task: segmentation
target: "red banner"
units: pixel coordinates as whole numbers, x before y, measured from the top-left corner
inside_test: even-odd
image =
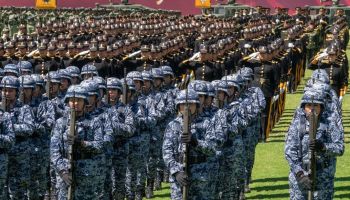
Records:
[[[200,9],[195,7],[195,0],[133,0],[129,0],[130,3],[142,4],[143,5],[154,8],[172,10],[177,10],[181,11],[184,15],[193,14],[200,14]],[[262,5],[260,6],[273,8],[278,7],[286,7],[292,10],[298,6],[302,7],[306,5],[321,5],[320,0],[288,0],[290,1],[282,0],[237,0],[237,3],[245,4],[253,6]],[[104,4],[109,4],[110,0],[83,0],[85,1],[77,0],[57,0],[58,7],[95,7],[95,3]],[[0,6],[18,6],[35,7],[35,0],[0,0]],[[341,4],[350,5],[350,0],[341,0],[340,2]],[[119,3],[121,0],[111,0],[114,3]],[[212,4],[216,4],[216,0],[211,0]]]

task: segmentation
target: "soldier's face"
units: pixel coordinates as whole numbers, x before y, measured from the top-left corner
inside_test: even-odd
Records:
[[[33,90],[32,88],[25,88],[24,87],[23,92],[26,98],[28,98],[32,96]]]
[[[309,116],[311,115],[312,109],[312,104],[310,103],[306,103],[308,104],[305,104],[304,110],[306,115]],[[319,116],[321,112],[321,105],[319,104],[314,104],[314,110],[317,116]]]
[[[191,104],[188,104],[190,114],[192,115],[196,113],[197,107],[197,105],[193,103],[189,103]],[[180,104],[179,107],[179,112],[183,114],[184,114],[185,108],[185,104]]]
[[[156,87],[160,87],[162,83],[162,79],[157,78],[155,79],[154,80],[154,86]]]
[[[331,62],[335,62],[335,61],[337,57],[337,55],[335,54],[331,54],[327,57],[329,57],[329,61]]]
[[[4,90],[3,96],[4,94],[6,98],[6,99],[10,101],[15,101],[16,99],[16,89],[12,88],[6,88],[2,90]]]
[[[151,81],[147,80],[145,80],[144,83],[144,87],[147,91],[151,89],[152,83]]]
[[[222,102],[224,101],[226,96],[225,94],[226,93],[222,91],[218,91],[217,94],[217,99]]]
[[[38,85],[36,85],[33,91],[33,97],[37,97],[41,95],[42,89],[42,87]]]
[[[171,75],[165,75],[164,78],[164,84],[167,85],[171,84],[172,80],[172,79]]]
[[[204,106],[206,99],[206,95],[198,95],[199,97],[200,105],[203,106]]]
[[[93,111],[90,109],[94,109],[97,101],[97,99],[96,95],[90,95],[89,97],[88,95],[88,100],[89,104],[85,106],[88,108],[88,111]]]
[[[120,98],[120,91],[117,89],[109,89],[108,91],[109,97],[109,101],[113,102],[114,101],[115,101]]]
[[[79,83],[79,78],[77,77],[72,77],[72,85],[80,84]]]
[[[140,91],[142,86],[142,82],[138,80],[134,80],[135,87],[136,91]]]
[[[94,74],[89,73],[88,74],[84,74],[83,77],[84,80],[86,80],[94,76],[92,75]]]
[[[213,97],[209,96],[207,96],[205,103],[205,107],[210,107],[212,105],[213,101]]]
[[[58,92],[59,88],[59,84],[57,83],[51,83],[50,86],[50,92],[54,95],[56,95]]]
[[[65,79],[61,79],[61,83],[60,88],[61,91],[66,91],[68,89],[69,85],[69,80]]]
[[[84,110],[85,104],[84,99],[80,98],[70,98],[68,104],[71,109],[75,109],[77,111],[75,112],[82,113]]]

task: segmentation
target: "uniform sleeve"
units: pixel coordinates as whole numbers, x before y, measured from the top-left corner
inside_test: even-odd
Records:
[[[295,176],[299,171],[303,171],[302,166],[302,158],[298,155],[301,155],[302,144],[299,135],[299,131],[298,126],[300,123],[299,118],[298,120],[295,116],[289,128],[286,139],[285,148],[285,157],[290,165],[291,171]]]
[[[32,135],[34,131],[35,127],[34,118],[33,112],[31,110],[28,106],[24,106],[20,108],[19,116],[18,114],[17,119],[17,120],[15,124],[14,125],[14,131],[16,136],[27,137]]]
[[[50,144],[50,155],[51,161],[53,165],[57,172],[66,171],[68,171],[69,167],[68,160],[62,153],[66,153],[64,149],[64,147],[63,138],[62,138],[66,128],[62,119],[62,118],[57,121],[52,131],[51,143]]]
[[[7,149],[11,148],[15,141],[15,134],[13,129],[13,125],[10,116],[6,113],[4,113],[2,117],[2,128],[0,136],[0,148],[7,148]]]
[[[54,106],[49,100],[40,104],[38,108],[37,117],[39,123],[45,127],[50,130],[52,129],[55,122],[55,111]]]
[[[88,151],[92,151],[96,153],[103,153],[104,148],[103,125],[100,119],[101,118],[94,118],[91,122],[89,127],[89,129],[90,127],[94,134],[94,140],[92,141],[84,141],[84,143],[83,148],[87,150]]]
[[[173,175],[178,172],[183,170],[183,168],[181,164],[176,158],[176,154],[178,147],[178,140],[177,142],[178,133],[176,133],[174,127],[174,123],[170,123],[167,127],[165,131],[164,139],[162,148],[163,158],[164,161],[166,166],[169,170],[171,175]]]
[[[336,124],[340,124],[334,120],[331,121],[329,129],[330,139],[330,141],[326,143],[325,142],[326,155],[333,156],[339,156],[343,155],[344,151],[344,131]],[[342,119],[338,119],[336,120],[340,120]]]

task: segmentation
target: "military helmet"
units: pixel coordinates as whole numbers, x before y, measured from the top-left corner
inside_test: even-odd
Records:
[[[19,61],[17,65],[17,69],[18,67],[19,71],[24,72],[28,72],[32,73],[32,64],[30,62],[26,61]]]
[[[189,91],[190,90],[194,90],[199,95],[207,95],[208,91],[207,84],[206,85],[205,81],[197,80],[193,81],[191,81],[188,86]]]
[[[140,74],[142,75],[142,79],[145,80],[149,81],[153,81],[153,76],[151,72],[149,71],[144,71]]]
[[[95,66],[90,64],[85,65],[83,66],[81,71],[81,75],[89,74],[93,74],[94,76],[98,76],[98,74],[97,70]]]
[[[95,96],[99,97],[99,86],[97,82],[91,79],[87,79],[89,80],[85,80],[80,83],[80,86],[84,87],[88,94],[88,96],[97,95]]]
[[[36,85],[40,85],[40,86],[44,87],[45,83],[43,77],[38,74],[33,74],[31,75]]]
[[[65,69],[69,71],[71,77],[76,77],[80,79],[81,79],[80,73],[80,69],[78,67],[74,66],[69,66]]]
[[[121,91],[122,91],[122,85],[121,81],[118,78],[112,77],[108,78],[107,79],[107,89],[117,89]]]
[[[319,70],[315,70],[312,74],[311,79],[313,79],[323,82],[323,83],[330,84],[329,76],[328,76],[327,72],[323,69],[317,69]]]
[[[66,69],[60,69],[59,71],[58,69],[59,76],[60,74],[60,79],[68,79],[70,82],[72,79],[70,72]]]
[[[247,81],[251,81],[253,78],[253,71],[252,69],[247,67],[244,67],[239,70],[240,75],[244,78],[243,79]]]
[[[152,68],[151,73],[152,71],[153,78],[157,78],[162,79],[164,78],[164,71],[160,68]]]
[[[137,80],[139,81],[143,81],[142,74],[141,72],[136,71],[132,71],[128,73],[126,77],[127,78],[132,79],[133,81]]]
[[[321,92],[323,91],[312,89],[310,88],[309,90],[305,91],[301,101],[302,107],[304,104],[311,103],[324,105],[325,97],[325,93]]]
[[[174,77],[174,74],[172,68],[169,66],[162,66],[160,67],[163,72],[164,75],[170,75]]]
[[[4,76],[1,81],[1,88],[11,88],[18,89],[19,87],[19,81],[17,77],[13,76]]]
[[[18,65],[12,64],[9,64],[5,65],[4,69],[4,73],[12,73],[16,75],[18,78],[19,74],[19,70],[17,66]]]
[[[213,84],[209,82],[205,83],[207,84],[207,92],[208,90],[207,95],[211,97],[215,97],[215,88]]]
[[[246,84],[244,79],[243,78],[240,74],[233,74],[230,76],[232,76],[234,81],[241,87],[245,85]]]
[[[199,101],[198,93],[195,91],[191,89],[188,89],[187,94],[186,96],[186,90],[182,90],[178,93],[176,97],[175,102],[176,107],[180,104],[193,103],[197,104],[201,103]]]
[[[229,94],[228,89],[229,87],[227,82],[222,80],[218,81],[218,82],[216,86],[216,91],[222,91],[226,93],[228,96]]]
[[[20,83],[20,88],[33,88],[34,90],[35,86],[35,82],[33,78],[32,79],[31,75],[25,75],[21,76],[18,78]]]
[[[130,78],[126,78],[126,82],[128,87],[128,91],[129,90],[135,91],[136,90],[135,85],[133,81],[134,80]],[[125,81],[123,80],[125,79],[121,79],[121,82]]]
[[[61,81],[60,74],[56,71],[50,71],[45,77],[45,81],[47,82],[50,78],[50,82],[53,83],[61,83]]]
[[[69,98],[80,98],[84,99],[86,105],[88,102],[88,93],[86,89],[80,85],[73,85],[68,88],[68,89],[64,99],[64,102],[67,103]]]
[[[329,84],[324,83],[320,81],[309,79],[306,84],[305,89],[304,87],[304,92],[308,91],[309,90],[317,90],[326,94],[326,95],[330,95],[331,87]]]
[[[97,82],[99,89],[107,90],[106,89],[106,83],[105,79],[99,76],[95,76],[97,77],[90,78],[89,80],[93,80],[93,81]]]
[[[227,82],[228,87],[235,87],[239,89],[240,89],[240,86],[237,81],[233,76],[230,75],[222,77],[221,81],[222,80],[226,82]]]

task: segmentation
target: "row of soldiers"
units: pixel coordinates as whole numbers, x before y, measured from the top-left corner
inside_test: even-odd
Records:
[[[249,192],[249,182],[254,160],[255,146],[259,140],[267,140],[270,131],[283,112],[286,91],[295,91],[305,70],[306,54],[305,42],[308,34],[304,34],[306,25],[299,20],[290,20],[283,28],[286,38],[273,30],[274,24],[269,16],[257,13],[242,26],[234,19],[219,19],[212,17],[197,19],[193,17],[173,18],[156,15],[139,19],[140,15],[128,18],[119,17],[92,21],[69,21],[61,25],[52,23],[38,26],[37,35],[28,35],[25,28],[13,37],[3,41],[4,52],[0,47],[1,58],[4,68],[2,103],[5,117],[10,112],[15,135],[8,140],[14,147],[8,145],[4,154],[9,156],[9,169],[3,184],[7,186],[2,193],[6,200],[8,190],[12,199],[41,199],[50,194],[65,199],[73,188],[75,199],[105,199],[142,198],[146,190],[147,197],[152,197],[153,188],[159,189],[162,173],[169,172],[173,199],[181,199],[181,187],[189,184],[189,194],[201,198],[217,199],[244,198],[244,192]],[[340,19],[334,26],[337,31],[332,32],[332,47],[326,50],[328,59],[336,47],[344,46],[345,31],[344,20]],[[182,134],[181,121],[185,108],[190,106],[192,122],[191,134]],[[183,154],[182,143],[189,144],[189,172],[183,172]],[[69,130],[71,121],[76,121],[76,136],[72,136]],[[73,157],[76,162],[70,163],[69,149],[72,145],[75,150]],[[77,120],[71,120],[70,112],[74,108]],[[173,86],[176,81],[181,89],[189,88],[181,92]],[[344,52],[337,50],[339,58],[346,58]],[[33,71],[37,74],[29,75]]]

